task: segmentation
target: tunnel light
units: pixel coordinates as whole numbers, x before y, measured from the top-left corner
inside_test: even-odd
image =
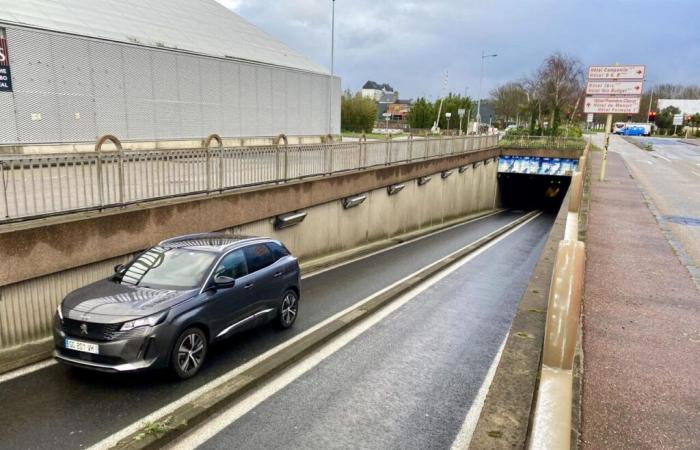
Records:
[[[445,179],[452,175],[454,171],[452,170],[448,170],[450,171],[443,171],[441,174],[441,178],[444,179]]]
[[[387,192],[389,196],[397,194],[405,188],[405,184],[396,184],[387,187]]]
[[[483,162],[476,162],[472,164],[472,167],[475,169],[479,167],[482,163]]]
[[[484,165],[488,165],[493,161],[490,159],[488,159],[484,161]]]
[[[422,176],[424,177],[419,177],[417,180],[418,185],[421,186],[426,184],[433,178],[430,176]]]
[[[306,212],[293,212],[276,216],[274,223],[274,228],[278,230],[294,226],[300,223],[306,218],[307,214]]]
[[[461,174],[465,172],[469,168],[466,166],[461,166],[458,168],[458,172]]]
[[[343,199],[342,202],[344,209],[349,209],[358,206],[366,200],[367,196],[366,194],[361,194],[363,195],[359,195],[348,197]]]

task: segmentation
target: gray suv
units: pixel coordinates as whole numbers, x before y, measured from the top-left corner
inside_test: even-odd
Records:
[[[99,371],[122,372],[155,367],[170,367],[178,377],[185,379],[194,376],[202,366],[210,343],[273,320],[282,330],[291,327],[297,317],[300,292],[300,272],[298,262],[279,241],[267,238],[208,233],[169,239],[142,253],[128,264],[115,266],[115,275],[71,292],[58,307],[53,326],[56,360],[66,364]]]

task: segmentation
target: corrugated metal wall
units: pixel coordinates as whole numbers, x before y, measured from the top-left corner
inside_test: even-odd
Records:
[[[174,50],[149,48],[6,26],[12,69],[14,93],[0,93],[0,144],[26,144],[91,142],[101,135],[113,134],[124,140],[161,140],[201,138],[214,132],[226,137],[289,135],[325,135],[328,131],[328,76],[293,70],[185,54]],[[340,133],[340,79],[334,80],[332,133]]]

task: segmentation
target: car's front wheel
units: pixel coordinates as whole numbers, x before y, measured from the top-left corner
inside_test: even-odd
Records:
[[[174,373],[181,379],[188,379],[195,375],[200,369],[205,359],[207,352],[207,342],[205,334],[198,328],[188,328],[177,338],[171,357],[171,367]]]
[[[284,293],[278,315],[278,323],[280,328],[287,329],[291,327],[295,321],[298,313],[298,296],[295,291],[289,290]]]

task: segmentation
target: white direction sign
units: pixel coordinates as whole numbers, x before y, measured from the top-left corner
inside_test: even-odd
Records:
[[[584,106],[584,113],[599,114],[637,114],[639,111],[641,98],[636,96],[634,97],[587,97]]]
[[[592,123],[594,120],[594,114],[589,113],[588,115],[587,113],[587,121],[588,123]]]
[[[671,123],[675,126],[676,125],[682,125],[683,123],[683,114],[675,114],[673,117],[673,123]]]
[[[628,65],[626,66],[590,66],[588,72],[588,80],[643,80],[645,73],[645,66],[641,65]]]
[[[642,91],[643,83],[642,81],[589,81],[587,85],[586,94],[589,95],[641,95]]]

